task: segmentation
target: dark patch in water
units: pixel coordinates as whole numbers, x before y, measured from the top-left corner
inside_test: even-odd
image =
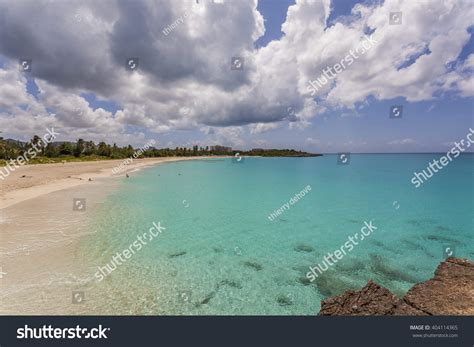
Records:
[[[185,255],[187,252],[185,251],[180,252],[171,254],[167,257],[172,258],[173,258]]]
[[[311,284],[311,281],[305,276],[301,276],[298,278],[298,282],[306,286]]]
[[[359,220],[349,219],[347,219],[347,221],[354,224],[358,224],[361,223]]]
[[[211,248],[215,251],[214,252],[218,253],[222,253],[224,251],[223,248],[219,247],[213,247]]]
[[[452,230],[448,227],[440,225],[439,225],[438,226],[437,225],[435,229],[436,231],[445,232],[450,231]]]
[[[411,220],[407,220],[407,224],[414,225],[412,226],[419,227],[425,227],[429,225],[433,224],[433,220],[429,219],[419,219],[421,220],[413,219],[409,219]]]
[[[255,262],[246,261],[245,263],[244,261],[244,265],[253,269],[256,271],[261,271],[263,268],[263,266]]]
[[[223,280],[217,284],[217,287],[218,289],[223,286],[227,286],[238,289],[242,289],[242,285],[241,284],[237,282],[232,280],[226,280],[228,279],[224,280]]]
[[[407,248],[418,252],[421,251],[425,253],[428,256],[432,258],[437,258],[432,254],[420,244],[414,242],[409,240],[404,239],[404,240],[400,241],[409,247]],[[401,254],[400,252],[399,254]]]
[[[409,248],[413,250],[418,250],[423,247],[422,246],[412,241],[404,239],[403,241],[402,239],[402,243],[406,244],[408,247]]]
[[[292,300],[288,297],[284,295],[280,295],[277,297],[277,301],[280,306],[289,306],[293,304]]]
[[[402,249],[398,248],[394,248],[390,247],[382,242],[377,240],[370,240],[370,242],[371,242],[378,247],[393,253],[400,254],[402,254]]]
[[[375,245],[379,247],[382,247],[383,249],[384,245],[382,242],[381,242],[377,240],[371,239],[370,241]]]
[[[348,272],[351,273],[359,271],[365,269],[366,264],[362,261],[357,259],[352,260],[350,259],[344,259],[343,261],[338,263],[335,267],[336,271]]]
[[[293,265],[292,270],[296,271],[301,274],[306,274],[309,270],[309,268],[310,264],[306,265],[308,266],[294,266]]]
[[[454,243],[459,244],[459,241],[455,240],[454,239],[438,235],[430,234],[432,235],[429,235],[425,236],[425,239],[432,241],[450,243]]]
[[[327,297],[339,295],[350,289],[356,289],[356,287],[351,283],[340,279],[336,271],[327,271],[317,277],[314,282],[316,286],[318,291],[325,297]]]
[[[411,283],[415,283],[419,282],[417,278],[407,273],[402,272],[389,264],[386,259],[374,254],[371,254],[370,257],[371,263],[371,267],[373,271],[382,275],[392,280],[397,281],[403,281]]]
[[[417,226],[417,227],[421,225],[421,221],[417,220],[407,220],[407,224],[414,225],[412,226]]]
[[[302,252],[313,252],[314,250],[314,248],[308,245],[302,244],[298,244],[294,249],[295,251]]]
[[[215,296],[215,292],[212,292],[207,295],[206,296],[199,304],[200,305],[204,305],[209,303],[211,299]]]

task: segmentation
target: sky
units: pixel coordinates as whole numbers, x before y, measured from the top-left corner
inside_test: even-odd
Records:
[[[58,141],[83,139],[141,147],[153,138],[159,147],[226,145],[237,149],[264,148],[290,148],[321,153],[352,152],[444,152],[465,137],[474,126],[474,3],[469,0],[428,1],[424,0],[374,0],[358,2],[351,0],[110,0],[99,1],[58,0],[0,0],[0,129],[2,137],[28,140],[34,135],[43,136],[52,126],[59,132]]]

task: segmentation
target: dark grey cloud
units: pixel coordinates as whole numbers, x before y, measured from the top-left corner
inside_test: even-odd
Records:
[[[404,11],[404,20],[412,19],[410,27],[388,25],[386,20],[391,4],[357,5],[352,20],[326,27],[331,5],[329,0],[314,1],[300,0],[289,8],[283,28],[284,36],[257,50],[253,44],[264,31],[263,19],[256,9],[256,0],[193,1],[189,0],[85,0],[0,0],[0,56],[6,58],[8,69],[21,58],[33,59],[32,75],[43,90],[38,102],[24,96],[20,99],[35,103],[35,112],[52,112],[61,123],[72,128],[89,129],[94,126],[122,131],[126,125],[138,125],[152,132],[199,128],[203,126],[222,127],[261,124],[256,131],[275,128],[267,125],[284,121],[304,125],[325,107],[351,107],[372,95],[381,98],[406,97],[416,101],[430,99],[435,92],[461,89],[462,95],[473,94],[465,78],[457,71],[446,73],[443,62],[455,60],[469,36],[466,30],[472,23],[472,8],[461,2],[450,0],[434,5],[418,5],[411,1],[401,1],[399,8]],[[318,77],[327,66],[339,61],[358,44],[366,27],[373,28],[381,42],[322,89],[317,103],[307,93],[308,82]],[[81,92],[89,92],[118,103],[122,109],[115,114],[90,109],[85,99],[81,97]],[[399,71],[393,67],[412,53],[413,49],[428,43],[432,53],[419,59],[409,67]],[[244,57],[244,69],[231,70],[231,57]],[[138,71],[127,71],[126,60],[135,57],[139,59]],[[25,79],[8,73],[8,81],[19,78],[14,91],[24,88]],[[18,106],[9,108],[7,114],[20,113],[23,120],[27,115]],[[432,23],[441,16],[446,19],[435,28]],[[11,95],[11,91],[4,87],[0,95]],[[392,44],[395,40],[403,43],[403,49]],[[162,32],[169,26],[174,26],[166,35]]]
[[[91,1],[23,1],[0,1],[0,11],[4,13],[0,20],[0,53],[6,57],[16,61],[22,58],[27,58],[33,61],[31,76],[36,77],[65,88],[78,88],[105,93],[109,90],[113,89],[118,80],[115,71],[116,67],[110,64],[108,49],[106,25],[112,18],[107,14],[111,7]]]

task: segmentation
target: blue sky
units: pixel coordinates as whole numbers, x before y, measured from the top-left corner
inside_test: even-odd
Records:
[[[23,75],[28,96],[18,97],[18,104],[3,99],[12,91],[0,92],[0,124],[6,137],[27,139],[45,124],[61,123],[56,127],[65,129],[64,139],[74,140],[78,137],[139,146],[148,139],[156,139],[161,147],[223,144],[242,149],[257,147],[272,148],[292,148],[315,152],[443,152],[465,136],[474,125],[474,103],[472,94],[474,51],[474,23],[469,18],[435,23],[412,22],[411,18],[428,15],[424,9],[409,8],[414,4],[406,1],[397,7],[390,1],[368,1],[361,3],[369,9],[365,14],[351,12],[357,1],[349,0],[318,1],[314,4],[301,0],[260,0],[255,9],[239,4],[227,12],[229,4],[198,3],[189,10],[189,4],[162,1],[169,11],[156,27],[132,26],[140,40],[134,39],[135,51],[127,40],[134,35],[124,32],[128,19],[133,25],[135,15],[153,15],[153,11],[138,11],[154,4],[145,0],[125,9],[117,8],[122,17],[112,18],[102,8],[81,6],[74,9],[53,9],[70,13],[69,23],[52,23],[47,12],[38,12],[36,27],[62,31],[62,36],[54,40],[28,29],[27,14],[20,8],[9,8],[12,21],[0,17],[3,32],[14,36],[15,31],[31,34],[24,40],[51,46],[46,53],[8,43],[9,37],[0,37],[0,67],[5,70],[3,83],[15,84],[6,70],[23,57],[34,57],[32,73]],[[303,93],[305,82],[320,76],[323,68],[342,58],[357,42],[346,42],[349,35],[356,37],[358,28],[361,38],[365,32],[383,33],[384,41],[374,54],[368,55],[343,72],[325,94],[312,100]],[[241,55],[247,58],[244,72],[221,72],[216,65],[202,66],[203,57],[196,47],[196,32],[205,36],[200,38],[200,45],[206,46],[211,56]],[[76,61],[77,72],[49,65],[39,57],[51,54],[51,59],[59,59],[62,50]],[[141,79],[116,68],[128,56],[140,57]],[[380,24],[380,15],[393,10],[403,10],[403,23],[398,27]],[[446,32],[456,32],[452,46],[446,42],[445,55],[436,44]],[[100,69],[100,47],[110,47],[110,67]],[[401,119],[390,118],[390,108],[396,105],[404,106]],[[427,34],[419,38],[408,39],[403,33],[415,28]],[[176,27],[166,38],[155,33],[174,23]],[[473,10],[471,6],[451,11],[454,18]],[[101,16],[120,25],[100,27]],[[284,114],[287,109],[294,109],[296,116],[292,121]],[[162,57],[148,67],[149,54]],[[89,35],[82,25],[94,25],[94,35]],[[132,97],[133,92],[143,87],[145,96]],[[159,41],[152,42],[143,50],[143,37]],[[167,52],[190,51],[182,55],[162,56]],[[215,47],[228,47],[231,38],[232,54]],[[258,14],[262,15],[265,34],[261,33]],[[91,48],[94,36],[99,43],[102,32],[104,41]],[[295,9],[292,17],[286,17],[290,6]],[[448,10],[439,3],[440,14]],[[186,11],[190,16],[179,21]],[[249,39],[259,31],[257,40]],[[375,79],[371,69],[379,71]],[[286,21],[286,35],[281,28]],[[328,56],[325,51],[338,52]],[[28,118],[28,112],[38,112]],[[116,86],[126,80],[123,86]]]
[[[344,146],[343,143],[356,143],[369,142],[370,146],[362,146],[361,151],[374,152],[385,151],[389,152],[408,151],[419,152],[444,151],[450,142],[456,141],[464,137],[470,127],[474,128],[474,103],[472,98],[462,99],[447,95],[437,100],[411,103],[402,98],[383,101],[371,100],[370,105],[359,111],[354,112],[337,110],[328,112],[322,117],[316,119],[310,127],[304,131],[305,136],[317,138],[326,143],[334,142],[335,146],[326,146],[329,151],[351,151],[351,145]],[[260,2],[258,8],[266,20],[266,34],[257,41],[257,45],[263,46],[272,40],[277,40],[282,36],[281,25],[285,20],[288,7],[296,2],[290,0],[265,0]],[[353,7],[359,1],[351,0],[333,0],[332,5],[333,11],[329,19],[329,23],[335,21],[341,16],[349,15]],[[387,139],[420,138],[424,138],[424,144],[416,143],[406,148],[386,146]],[[291,137],[295,134],[286,130],[282,130],[267,135],[278,138],[284,138],[290,145],[296,147],[300,146],[299,139]],[[456,63],[464,61],[470,53],[474,53],[474,26],[470,28],[471,36],[469,43],[465,45]],[[401,119],[388,118],[391,105],[404,105],[404,111]],[[341,117],[341,113],[353,114]],[[311,146],[307,146],[303,149],[311,150]]]

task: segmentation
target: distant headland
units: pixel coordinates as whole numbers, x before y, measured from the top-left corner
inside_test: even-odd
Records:
[[[255,148],[247,151],[219,145],[209,146],[201,146],[195,145],[190,148],[185,147],[165,148],[156,148],[154,139],[139,148],[135,148],[130,145],[121,147],[116,145],[115,143],[111,145],[104,142],[96,143],[79,139],[75,142],[61,141],[56,141],[47,143],[42,141],[40,137],[35,135],[29,142],[25,142],[12,139],[4,139],[0,137],[0,165],[6,165],[7,162],[22,157],[27,158],[27,163],[48,163],[76,161],[83,161],[134,158],[184,157],[207,156],[248,156],[271,157],[313,157],[323,155],[290,149],[271,149]],[[28,158],[28,153],[34,153],[35,155],[30,155]]]

